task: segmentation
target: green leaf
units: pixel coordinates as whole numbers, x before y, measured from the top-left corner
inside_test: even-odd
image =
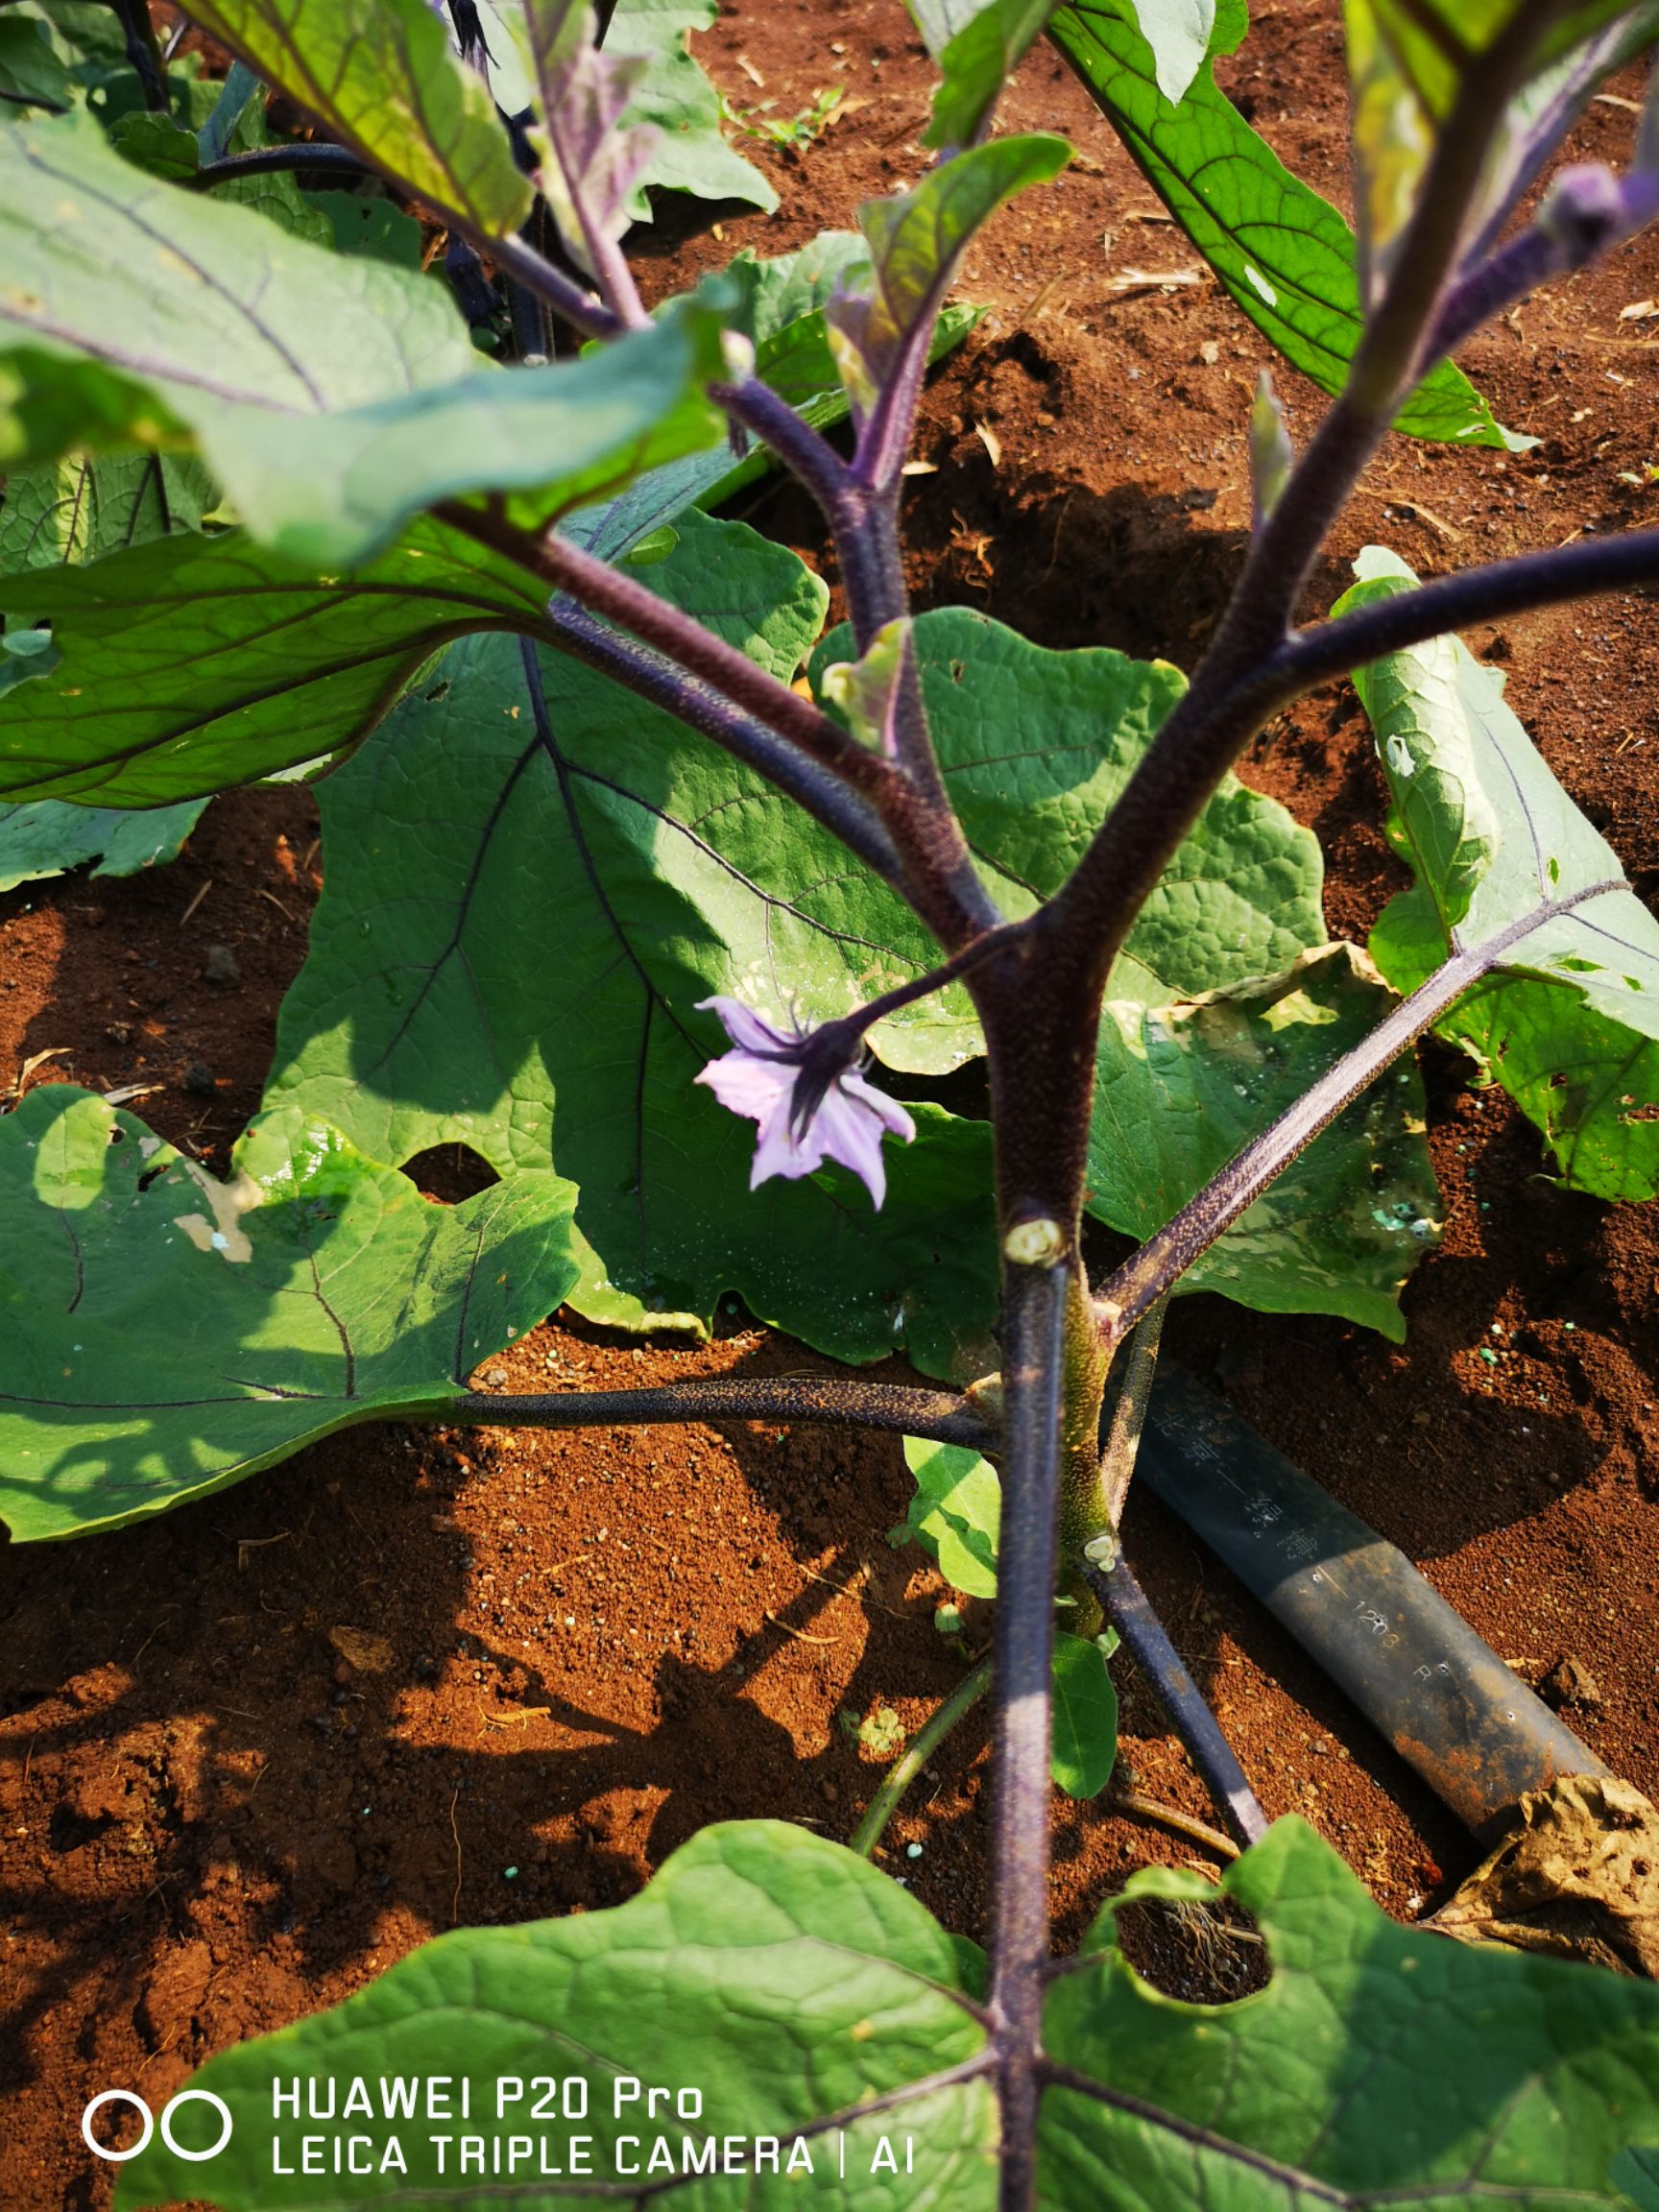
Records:
[[[165,444],[186,423],[200,436],[216,477],[230,487],[255,419],[266,421],[271,438],[302,436],[306,419],[442,386],[475,372],[477,359],[463,323],[441,288],[378,261],[342,257],[285,235],[247,208],[219,204],[141,174],[114,155],[95,125],[82,114],[6,128],[0,139],[0,462],[55,460],[70,446]]]
[[[417,198],[492,236],[513,234],[530,209],[531,188],[516,165],[510,141],[484,81],[454,55],[444,20],[421,0],[192,0],[192,18],[379,170],[399,180]]]
[[[1470,1052],[1546,1135],[1566,1185],[1610,1199],[1650,1197],[1659,1192],[1659,926],[1628,886],[1619,858],[1558,784],[1503,698],[1503,675],[1477,661],[1458,639],[1447,637],[1389,657],[1355,673],[1393,799],[1389,834],[1419,880],[1384,909],[1370,946],[1382,973],[1404,993],[1438,967],[1451,945],[1472,951],[1519,920],[1579,894],[1595,894],[1527,934],[1436,1027]],[[1415,587],[1416,576],[1392,553],[1372,546],[1355,564],[1361,582],[1337,604],[1339,613]]]
[[[718,328],[707,312],[689,305],[577,360],[506,371],[490,367],[459,381],[347,411],[306,417],[249,412],[237,423],[234,444],[217,456],[227,489],[252,533],[297,563],[319,566],[358,564],[383,549],[400,523],[444,499],[481,489],[534,493],[507,506],[513,519],[539,527],[664,462],[719,444],[724,421],[706,397],[706,385],[724,372]]]
[[[112,1527],[229,1484],[330,1431],[364,1420],[438,1414],[463,1395],[469,1371],[558,1305],[576,1276],[568,1234],[574,1190],[550,1174],[517,1176],[452,1209],[433,1207],[400,1175],[364,1160],[337,1131],[291,1107],[258,1117],[238,1143],[226,1184],[96,1095],[54,1084],[34,1089],[0,1124],[0,1512],[22,1542]]]
[[[1614,2159],[1607,2177],[1635,2203],[1639,2212],[1659,2212],[1659,2147],[1638,2146],[1624,2150]]]
[[[583,1187],[579,1222],[617,1288],[658,1307],[708,1316],[724,1291],[839,1357],[868,1360],[902,1342],[935,1373],[988,1328],[996,1295],[987,1129],[924,1107],[914,1145],[889,1149],[892,1190],[880,1214],[841,1172],[748,1190],[754,1133],[694,1080],[723,1046],[719,1025],[696,1001],[725,992],[781,1021],[822,1019],[928,964],[932,945],[899,901],[778,793],[691,732],[566,659],[542,658],[543,723],[516,640],[493,637],[464,646],[319,793],[331,862],[306,964],[282,1011],[272,1094],[328,1115],[375,1156],[400,1161],[441,1141],[469,1143],[503,1173],[554,1159]],[[742,528],[685,515],[674,553],[640,576],[783,678],[793,674],[822,617],[824,589],[793,557]],[[978,1038],[959,995],[896,1016],[881,1046],[889,1060],[916,1070],[955,1066]],[[521,960],[502,947],[558,946],[558,959]]]
[[[1000,1479],[989,1461],[970,1449],[906,1437],[902,1448],[917,1488],[906,1511],[908,1533],[929,1553],[951,1587],[971,1597],[989,1599],[996,1597],[1000,1513]]]
[[[30,224],[14,224],[0,253],[11,285],[0,293],[0,318],[149,377],[168,410],[196,426],[212,468],[251,530],[296,561],[319,565],[363,561],[385,544],[400,521],[441,499],[475,490],[539,492],[523,518],[539,521],[608,491],[645,468],[717,442],[721,422],[701,389],[722,367],[713,317],[688,302],[615,345],[573,362],[510,371],[481,367],[451,305],[424,279],[376,259],[341,256],[277,236],[244,208],[204,204],[195,196],[142,182],[78,119],[0,137],[0,206],[30,181]],[[120,311],[138,287],[144,302],[129,323]],[[46,209],[42,177],[67,194]]]
[[[308,195],[310,204],[328,221],[335,249],[342,253],[380,259],[418,273],[421,265],[422,235],[418,222],[384,197],[334,190]]]
[[[947,42],[937,57],[943,74],[924,144],[935,147],[962,147],[971,144],[985,127],[1008,77],[1042,32],[1059,0],[987,0]]]
[[[375,725],[424,660],[452,638],[480,628],[529,628],[538,621],[546,593],[533,579],[430,518],[422,518],[385,556],[349,580],[307,580],[235,531],[206,540],[182,535],[116,554],[81,568],[37,570],[0,582],[0,596],[12,625],[49,619],[60,661],[49,681],[23,684],[0,701],[0,799],[80,797],[136,807],[162,805],[266,777],[350,745]]]
[[[81,454],[8,476],[0,515],[0,581],[21,570],[85,562],[182,530],[197,531],[216,493],[207,473],[191,457],[138,452],[91,458]]]
[[[1199,71],[1177,108],[1160,91],[1154,52],[1132,19],[1131,0],[1076,0],[1055,13],[1048,30],[1129,151],[1235,301],[1292,364],[1331,394],[1340,390],[1362,326],[1353,234],[1335,209],[1289,172],[1215,86],[1210,61]],[[1425,438],[1500,446],[1514,443],[1460,372],[1444,362],[1431,373],[1403,409],[1395,427]],[[1236,37],[1231,20],[1223,29],[1217,50]]]
[[[149,810],[106,809],[47,802],[19,805],[0,805],[0,891],[9,891],[24,881],[42,879],[95,859],[94,877],[127,877],[174,860],[199,819],[205,802],[199,801]]]
[[[173,181],[187,181],[196,176],[202,163],[197,132],[187,130],[168,115],[137,109],[121,116],[109,130],[109,141],[125,161],[152,176]]]
[[[637,183],[636,217],[649,219],[645,189],[652,186],[685,192],[706,201],[739,201],[770,212],[778,204],[778,195],[766,177],[727,144],[721,129],[719,96],[687,48],[686,32],[707,30],[718,18],[718,0],[619,0],[605,40],[607,50],[620,56],[642,55],[648,63],[623,119],[625,126],[643,122],[658,125],[661,134]]]
[[[1066,1794],[1078,1801],[1094,1798],[1108,1782],[1116,1757],[1118,1719],[1117,1699],[1103,1652],[1097,1643],[1056,1629],[1052,1656],[1053,1691],[1051,1766],[1053,1781]]]
[[[1157,1228],[1343,1046],[1354,1044],[1385,1009],[1387,996],[1331,953],[1313,993],[1286,969],[1326,941],[1318,842],[1282,808],[1228,778],[1215,792],[1135,924],[1112,974],[1099,1039],[1088,1204],[1096,1216],[1141,1237]],[[1005,912],[1022,914],[1058,890],[1124,787],[1185,683],[1177,669],[1098,649],[1051,653],[966,610],[938,610],[918,617],[912,634],[928,714],[946,782],[985,878]],[[1392,1296],[1426,1241],[1411,1226],[1434,1211],[1419,1083],[1411,1068],[1362,1101],[1339,1138],[1294,1168],[1321,1211],[1312,1223],[1270,1194],[1187,1279],[1266,1310],[1343,1312],[1397,1336],[1402,1325]],[[845,629],[825,639],[812,661],[816,684],[850,642]],[[1230,995],[1205,1010],[1190,1004],[1212,993]]]
[[[1303,2212],[1315,2201],[1427,2207],[1467,2198],[1515,2212],[1616,2206],[1606,2176],[1611,2159],[1659,2127],[1659,1991],[1591,1968],[1448,1941],[1387,1918],[1332,1849],[1300,1822],[1284,1819],[1229,1871],[1219,1888],[1253,1917],[1273,1971],[1268,1987],[1229,2006],[1189,2006],[1147,1988],[1115,1948],[1110,1911],[1140,1897],[1214,1894],[1193,1876],[1154,1868],[1133,1876],[1090,1940],[1099,1960],[1054,1981],[1045,2008],[1044,2047],[1055,2062],[1108,2087],[1109,2104],[1066,2088],[1047,2092],[1038,2127],[1044,2202],[1056,2208],[1119,2204],[1173,2212]]]
[[[1169,1006],[1108,1002],[1089,1152],[1089,1210],[1140,1239],[1151,1234],[1375,1026],[1396,1001],[1363,953],[1342,943],[1305,953],[1286,973]],[[1417,1064],[1408,1056],[1370,1087],[1181,1278],[1180,1290],[1217,1290],[1258,1310],[1335,1313],[1403,1341],[1398,1296],[1418,1258],[1439,1236],[1437,1190],[1425,1138],[1425,1102]]]
[[[74,100],[74,84],[53,42],[49,27],[43,19],[16,11],[0,17],[0,94],[12,102],[59,108],[68,108]]]
[[[924,2203],[990,2212],[995,2200],[995,2101],[981,2078],[935,2089],[896,2110],[853,2118],[854,2109],[972,2059],[984,2046],[982,2019],[969,2007],[973,1947],[948,1936],[915,1899],[850,1850],[777,1821],[733,1823],[705,1829],[666,1862],[645,1891],[618,1909],[515,1927],[460,1931],[424,1946],[336,2009],[221,2056],[192,2079],[231,2109],[234,2128],[228,2149],[207,2170],[152,2146],[120,2171],[119,2212],[173,2202],[208,2174],[223,2212],[321,2212],[388,2202],[395,2189],[436,2206],[475,2207],[493,2192],[456,2174],[455,2149],[442,2174],[425,2122],[397,2128],[409,2170],[396,2178],[273,2179],[270,2162],[273,2081],[299,2074],[329,2077],[464,2076],[469,2081],[470,2128],[489,2146],[511,2136],[541,2135],[562,2151],[573,2133],[589,2136],[593,2186],[535,2182],[520,2164],[516,2193],[528,2204],[573,2203],[580,2212],[629,2195],[622,2178],[634,2171],[644,2180],[659,2138],[681,2173],[682,2138],[701,2155],[707,2141],[715,2158],[703,2170],[719,2176],[721,2138],[769,2136],[782,2143],[777,2175],[758,2176],[744,2164],[725,2176],[689,2180],[685,2195],[704,2212],[789,2203],[838,2212],[921,2212]],[[530,2119],[535,2076],[586,2077],[591,2088],[588,2116],[574,2123]],[[806,2169],[784,2176],[790,2137],[817,2122],[847,2115],[843,2140],[834,2127],[805,2137]],[[701,2118],[674,2117],[674,2098],[648,2107],[641,2084],[677,2092]],[[518,2080],[525,2094],[498,2119],[497,2082]],[[188,2145],[189,2107],[181,2108],[175,2131]],[[897,2152],[896,2173],[878,2149],[885,2136]],[[914,2173],[905,2172],[905,2138],[913,2140]]]
[[[866,296],[838,295],[827,313],[837,364],[855,406],[867,412],[921,325],[934,313],[950,282],[959,255],[977,228],[1006,201],[1032,185],[1052,180],[1071,157],[1070,144],[1051,134],[1028,133],[976,146],[934,167],[908,192],[863,204],[857,214],[874,264]]]

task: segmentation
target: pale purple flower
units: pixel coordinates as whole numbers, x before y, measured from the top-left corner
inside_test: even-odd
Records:
[[[731,1111],[758,1123],[750,1189],[776,1175],[794,1180],[814,1172],[830,1158],[849,1167],[863,1180],[878,1210],[886,1195],[881,1139],[890,1132],[909,1143],[916,1125],[904,1109],[874,1088],[858,1070],[858,1031],[849,1022],[833,1022],[801,1033],[781,1032],[738,1000],[717,996],[698,1004],[716,1013],[734,1047],[696,1076]]]

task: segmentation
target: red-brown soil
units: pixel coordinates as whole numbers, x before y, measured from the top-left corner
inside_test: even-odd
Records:
[[[550,1436],[360,1431],[148,1528],[0,1555],[0,1710],[6,2203],[12,2212],[96,2212],[108,2199],[76,2134],[85,2098],[117,2082],[159,2100],[211,2050],[339,1999],[434,1931],[617,1903],[700,1824],[774,1814],[847,1837],[878,1776],[840,1722],[887,1703],[913,1728],[960,1674],[931,1625],[937,1577],[886,1541],[908,1487],[895,1444],[736,1428]],[[1558,1192],[1527,1125],[1436,1046],[1426,1060],[1448,1234],[1410,1286],[1403,1350],[1335,1322],[1266,1320],[1199,1296],[1171,1321],[1172,1351],[1395,1542],[1529,1681],[1569,1655],[1599,1693],[1570,1718],[1609,1764],[1659,1793],[1659,1507],[1647,1491],[1659,1384],[1659,1228],[1652,1214]],[[1127,271],[1190,271],[1194,258],[1068,74],[1043,51],[1022,69],[1006,122],[1068,130],[1081,156],[1062,181],[1008,213],[971,257],[964,291],[993,310],[927,397],[908,515],[918,597],[978,606],[1054,647],[1102,642],[1191,664],[1238,564],[1247,516],[1243,417],[1263,347],[1211,281],[1126,289]],[[217,801],[175,867],[131,882],[54,881],[0,899],[0,1089],[49,1049],[32,1080],[156,1084],[137,1110],[213,1164],[257,1103],[281,993],[300,963],[321,859],[312,800],[291,790]],[[1329,604],[1358,545],[1380,538],[1428,571],[1652,517],[1657,343],[1620,310],[1659,293],[1659,248],[1646,242],[1511,315],[1464,356],[1506,421],[1546,440],[1520,458],[1394,442],[1370,470],[1306,610]],[[1143,1498],[1127,1523],[1136,1563],[1270,1812],[1302,1813],[1401,1916],[1417,1913],[1475,1862],[1474,1843],[1217,1566]],[[798,154],[755,146],[784,204],[644,253],[657,291],[742,244],[781,252],[914,174],[929,78],[898,0],[839,0],[790,10],[739,0],[699,50],[733,105],[791,116],[832,82],[848,93],[826,133]],[[1515,621],[1473,641],[1507,665],[1512,702],[1650,900],[1659,892],[1659,737],[1651,602],[1628,599]],[[1243,768],[1318,831],[1329,856],[1332,929],[1360,938],[1399,878],[1382,837],[1382,792],[1353,695],[1334,688],[1281,718]],[[1347,186],[1338,9],[1265,6],[1226,80],[1291,163],[1339,201]],[[966,1726],[891,1831],[887,1863],[953,1927],[978,1933],[983,1910],[983,1723]],[[558,1317],[489,1366],[512,1389],[813,1365],[798,1346],[745,1327],[708,1346],[626,1343]],[[1132,1865],[1190,1847],[1092,1808],[1057,1804],[1056,1938],[1066,1944]],[[1204,1800],[1149,1698],[1124,1668],[1124,1755],[1142,1791],[1196,1813]],[[812,517],[786,493],[764,493],[753,516],[826,565]],[[1624,105],[1596,105],[1573,151],[1623,160],[1633,122]],[[384,1639],[378,1671],[340,1656],[338,1628]],[[1286,372],[1279,379],[1299,433],[1315,420],[1319,397]],[[204,979],[210,946],[236,953],[238,984]]]

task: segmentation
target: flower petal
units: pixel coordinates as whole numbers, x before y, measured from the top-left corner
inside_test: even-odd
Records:
[[[852,1097],[860,1101],[876,1115],[887,1131],[899,1137],[907,1143],[913,1141],[916,1132],[913,1118],[902,1106],[883,1094],[854,1070],[849,1070],[838,1079],[838,1087]]]
[[[796,1041],[790,1034],[778,1030],[751,1008],[734,998],[716,996],[696,1002],[697,1009],[715,1012],[733,1045],[745,1051],[765,1054],[792,1046]]]
[[[707,1065],[693,1080],[711,1089],[719,1102],[731,1112],[759,1121],[781,1107],[786,1121],[795,1070],[781,1063],[757,1058],[741,1050],[734,1050]]]
[[[885,1172],[881,1153],[883,1120],[859,1099],[850,1095],[840,1083],[830,1087],[811,1127],[828,1156],[843,1163],[863,1180],[878,1211],[885,1196]]]

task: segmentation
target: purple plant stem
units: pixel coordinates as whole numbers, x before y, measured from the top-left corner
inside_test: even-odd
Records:
[[[1295,633],[1265,663],[1243,697],[1264,699],[1267,716],[1311,688],[1395,651],[1502,617],[1615,590],[1659,585],[1659,529],[1605,538],[1592,538],[1441,578],[1357,609],[1327,623]]]
[[[1659,217],[1659,174],[1636,172],[1618,180],[1621,213],[1600,228],[1575,238],[1564,231],[1547,231],[1534,225],[1463,276],[1445,296],[1427,345],[1426,357],[1431,363],[1451,353],[1468,338],[1545,282],[1582,270]]]
[[[1065,1312],[1073,1278],[1070,1263],[1042,1268],[1010,1264],[1004,1270],[1003,1321],[1004,1445],[994,1683],[994,1804],[990,2007],[995,2025],[1001,2114],[1000,2212],[1029,2212],[1035,2200],[1035,2152],[1042,2003],[1048,1950],[1050,1686]]]
[[[511,525],[497,504],[481,509],[451,500],[434,510],[445,522],[664,656],[676,671],[725,700],[870,802],[902,859],[904,895],[947,950],[953,954],[1003,921],[981,882],[947,796],[919,789],[887,760],[863,747],[810,702],[646,588],[551,531],[537,536]]]
[[[1477,947],[1455,950],[1448,960],[1224,1168],[1101,1285],[1095,1307],[1104,1330],[1116,1339],[1135,1325],[1206,1249],[1226,1232],[1273,1181],[1395,1057],[1454,1005],[1462,993],[1503,963],[1503,957],[1535,930],[1604,894],[1629,888],[1622,879],[1611,879],[1542,903]]]
[[[553,603],[544,621],[546,640],[692,727],[776,785],[836,836],[884,880],[899,885],[904,865],[885,828],[865,801],[838,777],[807,757],[767,725],[733,706],[726,698],[649,649],[618,635],[586,612]]]
[[[376,173],[353,149],[334,143],[293,141],[224,156],[205,164],[181,181],[190,189],[203,188],[234,179],[284,171],[333,171],[353,177]]]
[[[1228,1828],[1245,1847],[1261,1839],[1267,1830],[1268,1820],[1207,1701],[1203,1697],[1121,1553],[1104,1570],[1085,1554],[1082,1575],[1153,1691]]]
[[[993,1431],[966,1398],[951,1392],[878,1383],[855,1377],[807,1375],[759,1378],[710,1378],[633,1390],[510,1395],[471,1393],[431,1414],[438,1423],[556,1429],[746,1421],[783,1422],[799,1426],[854,1427],[917,1436],[982,1451],[995,1445]]]
[[[1424,351],[1505,103],[1559,0],[1524,0],[1509,33],[1464,81],[1434,150],[1385,295],[1364,329],[1343,392],[1327,414],[1259,536],[1221,626],[1188,692],[1169,715],[1050,911],[1062,928],[1092,942],[1096,975],[1103,982],[1131,925],[1227,769],[1284,697],[1261,683],[1262,671],[1286,646],[1290,613],[1314,558],[1423,365]]]
[[[893,781],[889,769],[810,703],[747,657],[638,583],[553,532],[537,535],[514,527],[499,511],[445,502],[435,511],[452,527],[541,579],[552,591],[568,593],[580,606],[614,624],[662,655],[679,669],[715,690],[848,784],[875,798]]]

